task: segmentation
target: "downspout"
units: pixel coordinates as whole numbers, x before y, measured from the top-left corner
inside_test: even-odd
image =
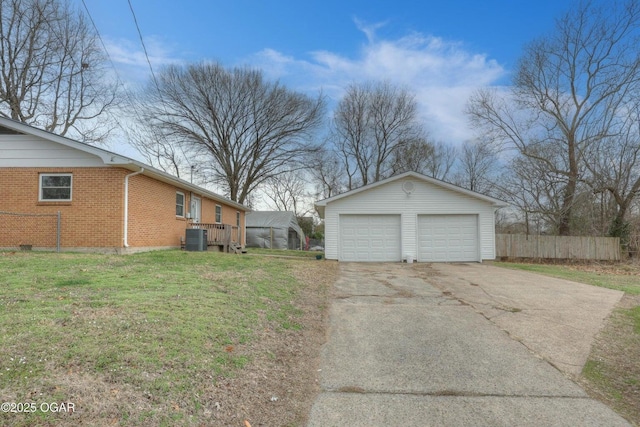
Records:
[[[136,175],[140,174],[144,172],[144,168],[142,166],[140,171],[134,172],[125,176],[124,195],[124,230],[123,245],[126,249],[129,247],[128,240],[128,194],[129,178]]]

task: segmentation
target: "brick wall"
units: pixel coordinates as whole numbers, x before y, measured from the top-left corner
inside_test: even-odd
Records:
[[[61,244],[62,248],[124,248],[124,179],[131,171],[119,168],[0,168],[0,211],[27,213],[55,213],[60,210],[62,219]],[[180,190],[185,196],[185,214],[189,212],[191,192],[143,175],[136,175],[129,178],[129,202],[128,243],[131,248],[160,247],[177,247],[185,233],[188,219],[176,215],[176,192]],[[44,235],[55,235],[55,219],[42,219],[39,224],[18,217],[0,216],[0,247],[16,247],[23,244],[31,244],[35,247],[55,247],[55,239],[43,239]],[[72,202],[39,202],[39,173],[72,173]],[[222,222],[235,226],[237,208],[200,196],[201,200],[202,223],[215,223],[215,205],[220,204],[223,208]],[[244,228],[244,212],[241,212],[241,224]]]
[[[122,246],[123,213],[123,180],[127,170],[112,168],[1,168],[0,173],[0,211],[11,212],[40,214],[61,212],[61,247],[90,247],[101,248],[118,247]],[[23,244],[32,244],[36,247],[55,247],[55,239],[46,239],[42,236],[55,232],[55,225],[46,217],[40,221],[14,216],[0,216],[0,247],[11,247]],[[72,173],[72,202],[39,202],[39,173]]]
[[[129,183],[129,220],[128,243],[132,247],[180,246],[180,237],[185,235],[187,220],[183,217],[176,216],[176,192],[180,190],[185,196],[185,214],[188,210],[189,204],[189,193],[174,186],[143,175],[137,175],[130,178]]]

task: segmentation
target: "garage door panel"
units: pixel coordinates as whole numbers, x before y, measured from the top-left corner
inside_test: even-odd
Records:
[[[400,215],[340,215],[339,260],[344,261],[400,261]]]
[[[478,239],[477,215],[418,215],[418,261],[427,262],[450,262],[477,261],[479,248]]]

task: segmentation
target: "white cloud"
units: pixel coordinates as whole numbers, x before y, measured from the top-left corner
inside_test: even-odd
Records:
[[[376,31],[386,25],[386,22],[382,22],[371,24],[367,23],[357,18],[354,18],[354,22],[358,29],[365,34],[370,44],[375,41]]]
[[[305,58],[299,58],[268,48],[246,58],[240,65],[247,65],[261,68],[269,78],[279,79],[293,89],[315,95],[321,90],[335,104],[348,84],[366,81],[387,80],[405,87],[414,92],[418,101],[421,116],[432,137],[438,140],[457,144],[473,136],[463,111],[470,95],[479,87],[494,85],[506,75],[506,70],[494,60],[481,53],[470,52],[463,43],[415,32],[396,39],[385,39],[375,34],[385,23],[367,24],[354,19],[356,27],[365,35],[366,40],[356,55],[350,56],[325,50],[309,52]],[[150,75],[149,65],[139,42],[106,39],[105,43],[112,61],[117,68],[120,80],[128,85],[137,85],[147,82]],[[184,63],[189,59],[183,57],[178,48],[157,37],[147,37],[145,41],[151,64],[156,72],[164,65],[171,63]]]
[[[469,97],[477,88],[496,84],[507,72],[494,60],[489,59],[486,55],[467,51],[462,43],[417,33],[413,33],[395,40],[381,40],[376,37],[375,32],[381,25],[366,25],[356,22],[359,28],[366,36],[368,41],[354,58],[328,51],[310,52],[310,59],[298,59],[268,48],[249,58],[249,63],[263,69],[269,77],[280,79],[294,89],[312,93],[321,89],[327,95],[335,101],[341,97],[344,89],[350,83],[372,80],[387,80],[402,85],[415,93],[423,119],[433,138],[447,142],[458,143],[473,137],[463,111]]]

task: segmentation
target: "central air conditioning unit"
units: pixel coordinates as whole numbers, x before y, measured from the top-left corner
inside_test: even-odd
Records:
[[[186,235],[185,250],[190,251],[207,251],[207,229],[186,229]]]

